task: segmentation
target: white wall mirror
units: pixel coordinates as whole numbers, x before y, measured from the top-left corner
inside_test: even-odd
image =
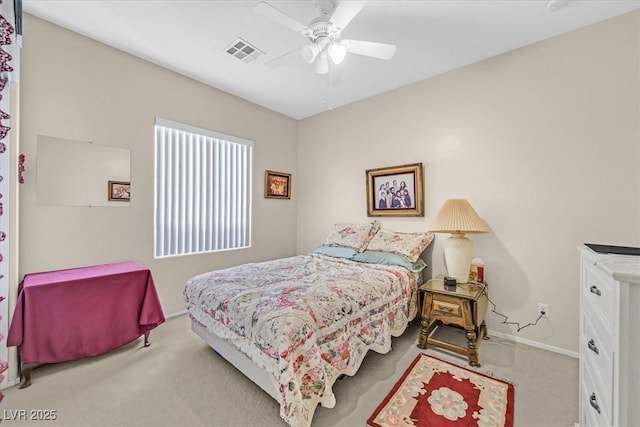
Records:
[[[130,206],[130,150],[83,141],[77,141],[47,136],[38,135],[37,146],[37,204],[42,205],[88,206]]]

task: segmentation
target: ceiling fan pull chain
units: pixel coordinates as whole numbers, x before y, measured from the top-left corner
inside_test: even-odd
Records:
[[[322,105],[326,105],[328,102],[327,103],[326,90],[325,86],[326,84],[326,80],[323,75],[320,75],[321,81],[321,103]]]
[[[331,70],[331,74],[329,82],[330,101],[329,108],[331,110],[333,110],[333,99],[334,79],[334,74],[333,72],[334,68],[332,65]]]

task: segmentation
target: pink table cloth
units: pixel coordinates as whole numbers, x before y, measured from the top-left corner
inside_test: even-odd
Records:
[[[99,355],[133,341],[165,321],[160,301],[150,270],[138,262],[125,262],[26,275],[20,285],[18,299],[10,327],[7,342],[8,346],[20,346],[21,363],[55,363]]]

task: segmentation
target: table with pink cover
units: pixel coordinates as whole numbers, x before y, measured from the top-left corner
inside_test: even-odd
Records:
[[[166,320],[150,270],[139,262],[124,262],[48,272],[27,274],[20,285],[18,299],[11,323],[7,342],[8,346],[18,346],[24,380],[21,389],[30,385],[30,374],[27,365],[63,362],[99,355],[129,343],[144,335],[144,347],[149,345],[148,337],[151,330]]]

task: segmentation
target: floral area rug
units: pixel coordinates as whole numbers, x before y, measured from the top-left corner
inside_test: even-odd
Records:
[[[425,354],[420,354],[414,361],[367,421],[367,426],[378,427],[405,426],[496,426],[513,427],[513,417],[514,388],[512,384],[452,364]]]

